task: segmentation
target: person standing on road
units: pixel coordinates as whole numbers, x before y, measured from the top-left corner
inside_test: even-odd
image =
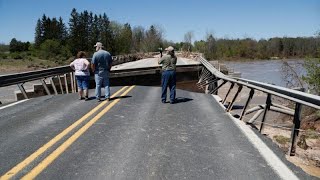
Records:
[[[111,69],[112,65],[112,58],[111,54],[107,51],[103,50],[103,46],[101,42],[98,42],[93,46],[96,47],[96,51],[93,55],[92,61],[91,64],[92,71],[94,72],[96,87],[95,92],[97,101],[98,100],[99,101],[103,100],[101,98],[101,89],[102,85],[104,85],[105,91],[105,96],[106,100],[110,100],[110,96],[109,77],[109,73]]]
[[[162,64],[162,80],[161,78],[162,90],[161,99],[162,103],[166,103],[167,91],[167,87],[169,87],[170,91],[170,104],[171,104],[175,103],[176,91],[176,69],[177,57],[175,56],[174,49],[172,46],[170,46],[164,50],[168,51],[167,52],[167,54],[161,57],[158,62],[160,64]]]
[[[75,75],[77,82],[78,86],[79,100],[86,99],[84,100],[88,100],[88,90],[90,77],[89,66],[90,68],[89,61],[84,57],[86,57],[86,53],[83,51],[79,51],[77,54],[77,59],[74,60],[70,65],[70,66],[74,71],[75,69]],[[84,98],[83,96],[84,94]]]

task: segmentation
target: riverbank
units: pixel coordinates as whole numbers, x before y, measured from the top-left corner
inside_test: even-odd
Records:
[[[293,57],[273,57],[261,59],[262,58],[252,58],[254,59],[246,58],[235,58],[237,57],[231,58],[219,58],[218,57],[219,61],[224,61],[239,62],[243,62],[258,61],[262,61],[267,60],[271,61],[276,60],[294,60],[298,59],[303,60],[309,59],[310,58],[302,57],[297,57],[291,56]]]
[[[320,133],[313,130],[309,130],[307,131],[300,131],[300,135],[297,142],[305,141],[308,147],[307,149],[304,149],[299,146],[296,146],[296,156],[290,156],[286,155],[286,158],[291,162],[302,169],[309,174],[320,178]],[[265,120],[263,129],[262,134],[269,138],[282,150],[284,154],[288,153],[289,149],[291,134],[291,128],[293,125],[292,117],[284,115],[278,112],[268,111],[266,120]],[[235,117],[239,117],[242,111],[242,107],[245,103],[251,90],[247,88],[243,88],[234,105],[234,109],[229,112]],[[267,96],[264,92],[256,91],[247,109],[250,109],[259,105],[265,104]],[[228,91],[230,84],[225,84],[222,88],[218,90],[218,95],[223,99]],[[232,101],[232,99],[237,90],[236,86],[230,93],[230,94],[226,100],[226,104]],[[252,127],[260,128],[262,118],[261,114],[258,119],[252,123]],[[283,100],[279,98],[273,97],[272,102],[276,104],[280,104],[285,105]],[[242,121],[246,122],[250,121],[254,114],[254,113],[243,116]],[[303,135],[304,139],[301,139],[301,135]]]

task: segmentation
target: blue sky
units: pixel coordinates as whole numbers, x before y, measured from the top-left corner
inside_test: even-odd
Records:
[[[34,42],[34,31],[37,20],[44,14],[52,18],[61,16],[65,24],[68,24],[69,19],[72,8],[76,8],[79,13],[85,10],[91,11],[95,14],[106,13],[109,18],[120,23],[129,23],[132,27],[140,25],[146,28],[153,24],[161,26],[164,30],[165,38],[176,42],[183,41],[185,32],[193,31],[194,35],[194,40],[204,39],[207,33],[212,33],[218,38],[243,38],[248,37],[257,39],[275,37],[282,37],[313,36],[316,32],[320,30],[320,0],[216,0],[162,0],[158,1],[144,0],[119,0],[115,1],[107,0],[0,0],[0,43],[4,43],[8,44],[12,38],[22,41]]]

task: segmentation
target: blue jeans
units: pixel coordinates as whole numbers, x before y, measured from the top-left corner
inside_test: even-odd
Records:
[[[96,97],[97,99],[101,97],[101,89],[103,85],[105,89],[105,98],[110,98],[110,94],[109,79],[109,72],[105,71],[101,72],[96,72],[95,75],[95,79],[96,87],[95,91]]]
[[[76,76],[77,84],[78,84],[78,88],[82,90],[87,90],[89,86],[89,84],[90,76]]]
[[[170,102],[174,102],[176,95],[176,72],[173,70],[162,71],[162,91],[161,98],[162,102],[164,102],[166,101],[167,93],[167,87],[169,87],[170,91]]]

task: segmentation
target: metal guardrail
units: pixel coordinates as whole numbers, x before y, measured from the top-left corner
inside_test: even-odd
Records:
[[[262,113],[263,115],[259,131],[262,132],[265,119],[268,111],[270,110],[294,116],[293,125],[291,133],[291,142],[289,150],[289,155],[295,155],[296,139],[299,133],[300,124],[301,118],[301,110],[302,104],[313,108],[320,109],[320,96],[318,96],[299,91],[286,88],[241,78],[232,78],[227,76],[220,72],[216,69],[206,60],[202,57],[198,57],[200,61],[204,66],[201,73],[198,83],[197,83],[199,87],[206,88],[207,93],[213,94],[217,94],[218,89],[220,88],[228,82],[232,84],[231,85],[225,97],[222,101],[223,106],[224,105],[228,96],[233,88],[237,85],[238,89],[231,101],[227,106],[225,111],[229,112],[232,108],[234,103],[237,98],[243,87],[246,87],[250,89],[249,95],[247,100],[243,108],[239,119],[242,120],[244,116],[253,112],[258,111],[247,123],[253,123]],[[267,94],[266,104],[247,110],[247,108],[254,95],[255,91],[259,91],[263,92]],[[295,102],[295,110],[273,103],[271,99],[272,96],[280,97]],[[222,81],[219,86],[218,81]]]
[[[71,88],[72,92],[76,92],[75,77],[73,71],[70,67],[71,66],[62,66],[60,67],[52,68],[41,70],[32,71],[12,74],[5,75],[1,75],[0,78],[0,87],[8,86],[13,85],[17,85],[22,93],[25,99],[28,99],[28,95],[24,87],[24,83],[36,80],[40,80],[40,81],[48,95],[51,95],[50,91],[45,81],[48,77],[49,79],[52,87],[55,94],[58,94],[58,92],[54,82],[53,78],[57,78],[60,86],[60,89],[61,93],[65,93],[64,92],[63,84],[61,79],[61,75],[63,75],[64,80],[65,92],[69,94],[69,84],[71,84]],[[67,76],[68,75],[70,79],[70,83],[68,83]]]
[[[0,78],[0,87],[1,87],[23,83],[30,81],[37,80],[44,78],[52,77],[58,75],[68,73],[74,71],[69,67],[71,66],[60,66],[62,67],[51,68],[43,70],[41,70],[26,72],[12,74],[6,75],[1,75]]]
[[[54,80],[58,80],[60,88],[60,92],[64,95],[64,92],[69,93],[69,88],[73,92],[77,92],[75,77],[73,70],[68,66],[64,66],[53,68],[47,69],[34,71],[18,73],[5,75],[0,75],[0,87],[8,86],[13,85],[17,85],[22,93],[25,99],[28,99],[29,96],[24,87],[24,83],[36,80],[40,80],[40,81],[44,88],[46,92],[46,94],[51,95],[50,91],[45,81],[48,78],[55,94],[58,94],[58,90],[55,85]],[[129,69],[112,70],[110,74],[110,78],[114,78],[121,77],[143,75],[160,73],[161,69],[160,64],[159,66],[139,68]],[[177,65],[177,71],[188,71],[189,69],[193,70],[196,67],[202,66],[198,64],[194,65]]]

